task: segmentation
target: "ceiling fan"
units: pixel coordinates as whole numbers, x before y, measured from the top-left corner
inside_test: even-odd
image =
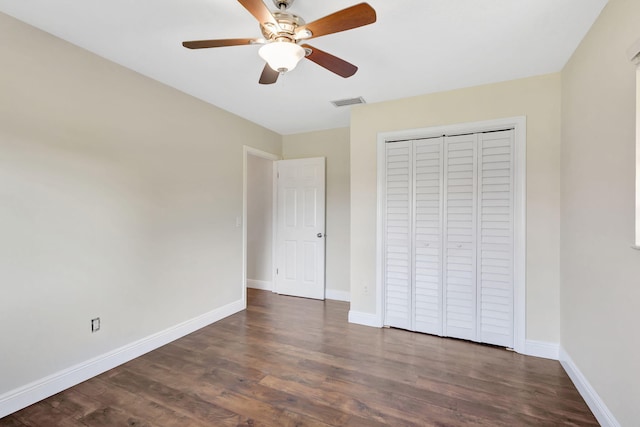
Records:
[[[286,11],[295,0],[272,0],[278,10],[272,13],[261,0],[238,0],[259,22],[264,38],[244,38],[186,41],[181,44],[185,47],[191,49],[213,48],[230,46],[262,44],[259,54],[266,62],[259,80],[259,84],[272,84],[276,82],[279,75],[292,70],[302,58],[306,58],[340,76],[346,78],[355,74],[358,68],[354,65],[337,57],[305,43],[306,40],[367,25],[376,22],[376,12],[368,3],[361,3],[331,14],[307,24],[301,17]]]

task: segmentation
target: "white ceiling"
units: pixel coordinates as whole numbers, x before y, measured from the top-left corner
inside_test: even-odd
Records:
[[[367,0],[377,13],[378,21],[368,26],[311,40],[309,44],[347,60],[360,68],[354,77],[344,79],[304,59],[295,70],[280,77],[275,85],[258,85],[258,79],[264,64],[258,55],[259,46],[238,46],[213,49],[187,50],[180,45],[185,40],[248,37],[261,37],[258,22],[237,0],[0,0],[0,11],[122,65],[282,134],[349,126],[349,107],[335,108],[329,101],[360,96],[370,103],[560,71],[605,5],[606,0]],[[357,3],[361,0],[297,0],[289,10],[309,22]],[[264,0],[270,9],[275,9],[271,0]]]

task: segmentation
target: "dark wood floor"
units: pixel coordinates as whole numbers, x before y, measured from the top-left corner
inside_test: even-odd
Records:
[[[392,329],[375,329],[347,323],[348,304],[334,301],[323,302],[275,295],[265,291],[248,290],[248,311],[234,315],[121,366],[0,420],[0,426],[364,426],[456,426],[460,425],[509,426],[597,425],[596,421],[558,362],[521,355],[497,348]]]

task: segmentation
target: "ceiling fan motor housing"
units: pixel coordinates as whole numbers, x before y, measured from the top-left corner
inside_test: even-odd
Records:
[[[296,37],[296,30],[297,28],[305,25],[305,21],[301,17],[287,12],[282,11],[280,12],[274,12],[273,15],[277,22],[280,28],[280,31],[269,23],[261,24],[261,30],[266,40],[287,39],[290,41],[295,41]]]
[[[273,0],[273,2],[278,9],[279,10],[287,9],[293,4],[294,0]]]

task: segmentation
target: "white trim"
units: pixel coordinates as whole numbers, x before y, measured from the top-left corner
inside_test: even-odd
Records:
[[[526,200],[526,179],[527,175],[526,164],[526,116],[514,118],[515,146],[515,167],[514,200],[515,204],[514,227],[515,247],[514,270],[514,351],[521,353],[525,351],[526,329]]]
[[[335,300],[340,301],[350,302],[350,292],[348,291],[344,291],[328,289],[325,289],[325,299]]]
[[[447,134],[451,135],[489,131],[510,128],[514,128],[515,168],[514,200],[515,204],[514,223],[515,252],[514,267],[514,350],[519,353],[526,354],[525,342],[526,336],[526,134],[526,116],[508,118],[416,129],[379,133],[377,140],[377,232],[376,259],[376,323],[382,326],[384,322],[383,307],[383,260],[382,256],[383,234],[382,230],[384,207],[383,192],[385,179],[384,172],[384,145],[387,141],[416,139],[436,137]]]
[[[380,318],[375,314],[354,311],[350,309],[348,316],[348,322],[351,323],[367,326],[380,328],[383,326]]]
[[[635,115],[636,125],[636,142],[635,147],[636,151],[635,156],[635,203],[635,233],[634,246],[636,247],[640,246],[640,39],[636,44],[635,48],[637,49],[635,58],[636,68],[636,84],[635,97],[636,111]]]
[[[278,208],[277,204],[278,190],[278,171],[277,160],[272,161],[272,180],[273,178],[272,187],[272,247],[271,251],[272,255],[271,257],[272,265],[272,291],[277,293],[277,267],[278,269],[277,260],[277,224]]]
[[[385,139],[378,133],[377,150],[377,203],[376,226],[376,303],[375,324],[381,327],[384,325],[384,289],[384,254],[383,250],[384,244],[384,234],[383,230],[384,224],[384,214],[386,210],[385,199],[382,195],[384,194],[386,178],[386,159]],[[348,319],[351,323],[351,312]],[[359,322],[352,322],[357,323],[364,324]]]
[[[242,221],[242,297],[246,309],[246,289],[248,285],[247,272],[247,203],[248,185],[247,156],[251,155],[273,161],[280,160],[279,156],[243,144],[243,193],[242,198],[243,202]],[[274,191],[272,203],[274,215],[272,215],[272,273],[273,279],[272,283],[275,283],[275,195]],[[275,174],[273,177],[275,186]]]
[[[247,288],[258,289],[262,290],[273,291],[273,282],[269,281],[257,280],[252,279],[248,279],[247,278],[246,283]]]
[[[1,418],[66,389],[98,375],[193,332],[245,309],[244,301],[239,300],[141,339],[63,370],[31,383],[0,395],[0,418]]]
[[[560,348],[558,343],[554,343],[531,340],[526,340],[525,345],[525,349],[524,354],[526,355],[543,358],[555,360],[559,360],[559,354]]]
[[[601,426],[606,427],[620,427],[620,423],[615,418],[613,414],[570,357],[563,347],[560,347],[560,362],[581,395]]]

